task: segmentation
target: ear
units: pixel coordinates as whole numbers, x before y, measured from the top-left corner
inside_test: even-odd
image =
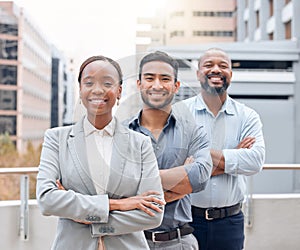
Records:
[[[122,89],[122,85],[120,85],[118,89],[118,97],[116,98],[120,99],[121,97]]]
[[[138,79],[136,85],[137,83],[137,89],[140,89],[141,81],[139,80]]]
[[[175,93],[178,93],[180,86],[180,81],[176,81],[178,82],[175,82]]]

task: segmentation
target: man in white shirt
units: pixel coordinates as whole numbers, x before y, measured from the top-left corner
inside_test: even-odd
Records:
[[[206,51],[199,60],[197,73],[197,77],[201,85],[201,92],[196,96],[183,101],[192,113],[195,118],[197,124],[203,125],[208,135],[210,142],[210,150],[213,163],[213,168],[212,175],[205,190],[198,193],[191,194],[192,202],[193,223],[190,224],[195,228],[194,234],[198,241],[201,250],[209,249],[212,250],[239,250],[243,249],[244,237],[244,217],[241,209],[241,205],[243,201],[246,185],[246,176],[255,174],[262,170],[265,157],[265,148],[261,122],[258,114],[252,109],[230,98],[227,91],[231,81],[232,74],[231,61],[228,56],[223,50],[217,48],[213,48]]]

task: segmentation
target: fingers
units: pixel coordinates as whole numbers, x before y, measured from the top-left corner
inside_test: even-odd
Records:
[[[186,165],[194,162],[194,160],[193,156],[188,156],[190,157],[187,157],[184,163],[184,165]]]
[[[250,149],[253,145],[254,144],[256,139],[254,138],[256,137],[247,137],[245,138],[238,144],[237,149],[243,148],[247,148]]]
[[[59,180],[56,180],[56,184],[58,189],[61,190],[65,190],[64,186],[63,186]]]
[[[155,212],[154,214],[153,210],[159,213],[162,213],[163,211],[161,207],[156,203],[145,201],[141,203],[140,203],[138,207],[138,209],[142,210],[143,211],[147,214],[153,217],[155,216]]]

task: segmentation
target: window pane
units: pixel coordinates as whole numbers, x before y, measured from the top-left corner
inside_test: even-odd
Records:
[[[17,41],[11,40],[4,40],[0,39],[0,58],[2,59],[6,59],[17,60]]]
[[[0,23],[0,34],[7,34],[11,35],[18,36],[18,28],[17,24],[8,24]]]
[[[16,135],[16,116],[0,116],[0,133],[4,133],[8,132],[10,136],[11,135]]]
[[[0,90],[0,110],[16,110],[17,105],[16,92],[17,91]]]
[[[7,85],[17,85],[17,66],[1,65],[0,66],[0,84]]]

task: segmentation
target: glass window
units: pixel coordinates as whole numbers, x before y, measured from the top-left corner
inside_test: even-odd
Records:
[[[0,23],[0,34],[7,34],[11,35],[18,36],[18,28],[17,24],[8,24]]]
[[[17,41],[13,40],[4,40],[0,39],[0,58],[3,59],[17,60],[17,52],[18,48]]]
[[[17,98],[16,91],[2,90],[0,90],[0,109],[3,110],[16,110],[17,106]]]
[[[16,126],[17,128],[16,120],[16,116],[5,116],[1,115],[0,118],[0,133],[3,134],[7,132],[10,135],[16,135]]]
[[[17,66],[4,65],[0,65],[0,84],[5,85],[17,85]]]

